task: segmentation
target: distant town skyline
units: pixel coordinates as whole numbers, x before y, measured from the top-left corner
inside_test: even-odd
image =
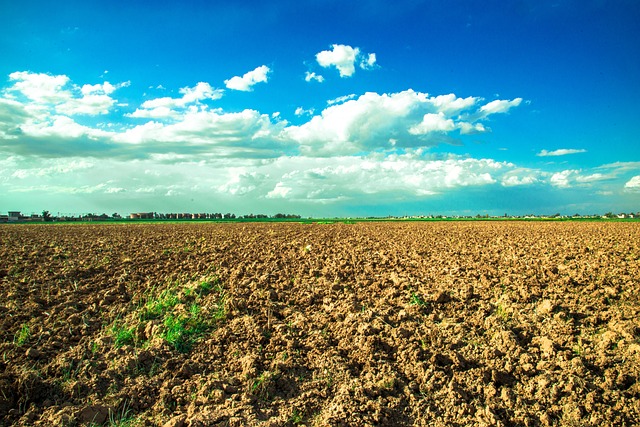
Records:
[[[564,0],[556,1],[480,2],[465,0],[454,3],[419,0],[340,2],[167,2],[116,4],[106,1],[35,2],[3,4],[0,21],[0,208],[37,212],[180,212],[291,213],[315,217],[508,214],[636,212],[640,209],[640,144],[635,127],[640,111],[640,3],[630,0],[611,2]]]

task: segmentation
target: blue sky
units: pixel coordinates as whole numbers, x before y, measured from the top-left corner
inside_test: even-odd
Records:
[[[640,211],[640,143],[636,130],[640,109],[640,3],[633,1],[394,1],[363,1],[187,2],[37,1],[0,3],[0,176],[0,210],[65,213],[158,211],[173,212],[296,213],[315,216],[336,215],[591,213]]]

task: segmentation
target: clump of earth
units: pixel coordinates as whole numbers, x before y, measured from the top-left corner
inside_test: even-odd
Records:
[[[637,223],[505,222],[414,222],[335,224],[204,223],[84,225],[7,225],[0,228],[0,424],[6,426],[72,426],[87,425],[188,427],[261,425],[266,426],[628,426],[640,424],[640,228]]]

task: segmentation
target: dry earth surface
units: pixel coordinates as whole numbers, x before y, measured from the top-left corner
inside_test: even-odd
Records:
[[[379,425],[420,426],[631,426],[640,424],[640,223],[439,222],[425,223],[295,224],[217,224],[7,225],[0,228],[0,424],[7,426],[55,425],[168,426],[356,426]]]

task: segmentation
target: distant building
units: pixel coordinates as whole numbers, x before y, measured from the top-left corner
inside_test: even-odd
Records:
[[[15,222],[19,221],[22,217],[21,212],[19,211],[9,211],[8,214],[8,221],[11,222]]]
[[[143,213],[131,213],[130,215],[130,219],[153,219],[154,217],[154,213],[152,212],[147,212]]]

